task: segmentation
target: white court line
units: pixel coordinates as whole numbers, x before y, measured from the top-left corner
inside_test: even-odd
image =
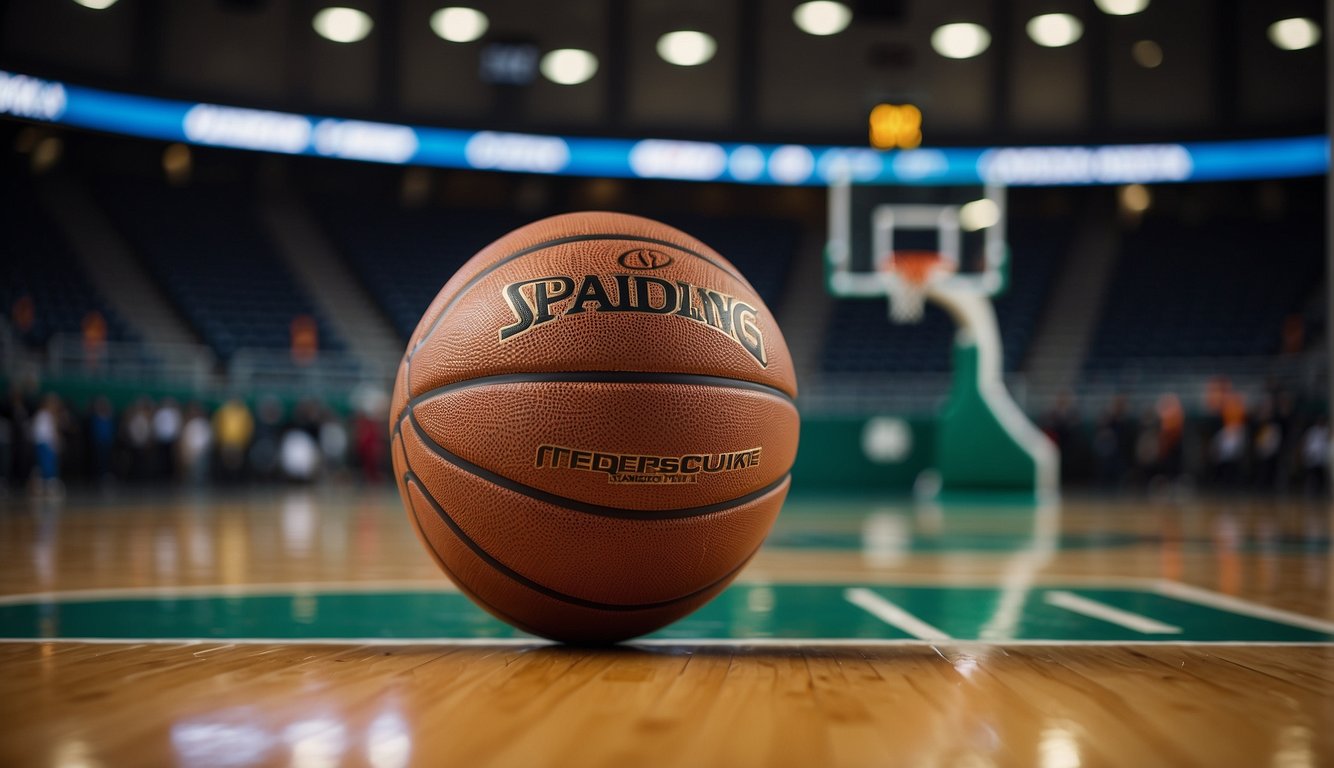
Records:
[[[1035,639],[997,641],[977,640],[933,640],[909,638],[696,638],[659,639],[653,638],[613,645],[606,648],[669,648],[714,647],[739,648],[865,647],[934,647],[943,643],[962,649],[988,647],[1146,647],[1266,647],[1334,647],[1334,641],[1270,641],[1092,640],[1069,640]],[[47,644],[227,646],[254,646],[258,645],[375,647],[433,646],[438,647],[569,648],[579,650],[581,646],[568,646],[538,638],[306,638],[127,638],[62,637],[58,638],[0,638],[0,645],[25,644]]]
[[[1065,591],[1056,590],[1045,593],[1044,601],[1048,604],[1079,614],[1121,626],[1143,634],[1178,634],[1183,631],[1180,627],[1164,623],[1139,614],[1127,611]]]
[[[229,597],[295,594],[351,593],[384,591],[458,593],[457,588],[445,578],[435,579],[383,580],[354,581],[350,580],[190,585],[164,585],[140,587],[110,587],[19,593],[0,595],[0,606],[35,602],[48,603],[124,599],[140,597]],[[852,582],[872,585],[900,586],[997,588],[997,579],[972,575],[949,576],[906,574],[858,574],[850,572],[826,572],[807,577],[797,583],[768,576],[763,569],[756,567],[747,570],[734,584],[739,587],[770,586],[839,586]],[[1034,586],[1088,587],[1157,591],[1161,580],[1145,577],[1117,577],[1105,578],[1077,575],[1045,574]]]
[[[847,601],[866,611],[887,624],[907,633],[920,640],[931,641],[948,641],[952,639],[948,634],[921,620],[869,589],[858,587],[844,590],[844,597]]]
[[[1266,606],[1174,581],[1160,580],[1155,583],[1155,590],[1160,594],[1180,600],[1203,605],[1215,609],[1312,630],[1334,636],[1334,622]]]
[[[171,585],[142,587],[113,587],[0,595],[0,606],[37,602],[45,603],[129,599],[144,597],[179,598],[198,597],[228,598],[233,597],[298,595],[331,593],[396,592],[423,592],[458,593],[457,589],[450,581],[443,579],[303,582],[175,586]]]

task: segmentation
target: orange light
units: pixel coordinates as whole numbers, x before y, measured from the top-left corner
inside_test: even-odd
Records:
[[[884,103],[876,106],[871,110],[869,121],[869,135],[872,146],[881,149],[911,149],[920,146],[922,142],[922,114],[919,108],[911,104],[897,105]]]

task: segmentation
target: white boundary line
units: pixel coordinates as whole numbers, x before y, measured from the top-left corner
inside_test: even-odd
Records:
[[[1142,634],[1179,634],[1183,631],[1180,627],[1164,623],[1145,616],[1124,610],[1062,590],[1054,590],[1045,592],[1044,601],[1049,605],[1133,630]]]
[[[918,618],[880,595],[863,587],[845,589],[843,595],[845,600],[862,609],[889,625],[909,634],[921,640],[933,642],[947,642],[952,639],[948,634]]]
[[[0,595],[0,606],[32,602],[67,602],[107,599],[132,599],[140,597],[233,597],[290,594],[350,593],[383,591],[460,593],[452,583],[443,577],[439,579],[347,581],[316,581],[273,583],[220,584],[177,586],[115,587],[21,593]],[[968,575],[958,577],[903,574],[864,574],[829,572],[798,582],[769,578],[763,568],[755,567],[735,582],[734,586],[773,586],[777,584],[800,586],[842,586],[852,582],[869,586],[890,586],[999,589],[997,578]],[[1157,591],[1162,580],[1145,577],[1110,577],[1043,575],[1031,587],[1081,587]]]
[[[1000,641],[851,638],[765,638],[735,639],[707,638],[691,639],[650,638],[605,647],[626,649],[670,647],[783,648],[819,647],[950,647],[965,648],[988,647],[1248,647],[1274,648],[1297,647],[1334,648],[1334,642],[1132,640],[1128,641],[1034,639]],[[568,646],[539,638],[239,638],[63,638],[0,638],[0,645],[32,644],[147,645],[180,645],[243,646],[266,645],[363,647],[368,646],[428,646],[449,647],[560,648],[580,649],[582,646]]]
[[[215,597],[222,598],[296,594],[381,592],[382,591],[459,593],[447,579],[421,580],[338,581],[175,586],[103,588],[0,595],[0,606],[36,602],[59,602],[90,601],[109,599],[132,599],[146,597]]]
[[[1312,617],[1281,609],[1266,606],[1175,581],[1159,580],[1154,587],[1159,594],[1183,601],[1195,603],[1219,610],[1312,630],[1334,636],[1334,622]]]

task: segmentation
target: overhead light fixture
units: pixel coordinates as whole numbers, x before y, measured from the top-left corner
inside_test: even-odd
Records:
[[[1149,4],[1149,0],[1095,0],[1095,3],[1100,10],[1109,15],[1123,16],[1136,14],[1145,10]]]
[[[717,47],[715,39],[706,33],[689,30],[681,30],[662,35],[658,40],[656,48],[660,57],[669,63],[681,66],[695,66],[705,63],[714,57]]]
[[[1163,51],[1159,44],[1151,40],[1142,40],[1135,43],[1131,48],[1132,57],[1136,63],[1145,68],[1152,69],[1161,65],[1163,60]]]
[[[595,55],[589,51],[580,49],[557,49],[546,53],[542,58],[539,65],[540,72],[549,80],[560,85],[575,85],[585,82],[593,77],[598,67],[598,61]]]
[[[797,27],[808,34],[819,36],[825,36],[837,34],[847,28],[852,18],[852,10],[845,3],[828,0],[813,0],[799,4],[793,11],[793,20]]]
[[[1051,13],[1036,16],[1030,19],[1026,26],[1027,33],[1034,42],[1045,47],[1062,47],[1070,45],[1079,40],[1083,32],[1083,24],[1076,16],[1062,13]]]
[[[1268,37],[1275,46],[1283,50],[1299,50],[1313,47],[1321,39],[1321,29],[1314,21],[1308,18],[1297,17],[1285,19],[1274,22],[1268,29]]]
[[[979,55],[989,48],[991,37],[986,27],[973,23],[962,22],[942,25],[934,30],[931,37],[931,45],[939,55],[953,59],[968,59]]]
[[[312,25],[316,32],[326,39],[340,43],[350,43],[357,42],[367,37],[373,28],[374,24],[370,16],[361,10],[344,7],[328,7],[317,12],[313,18]]]
[[[98,10],[104,10],[115,4],[118,0],[74,0],[77,4],[89,9]]]
[[[464,43],[475,41],[483,36],[489,27],[489,18],[481,11],[468,7],[443,7],[432,13],[429,24],[436,35],[449,42]]]

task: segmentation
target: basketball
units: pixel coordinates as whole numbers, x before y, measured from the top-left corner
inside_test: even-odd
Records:
[[[761,546],[786,496],[797,445],[796,379],[786,345],[769,309],[734,266],[706,245],[668,225],[630,215],[590,212],[555,216],[516,229],[480,251],[443,286],[413,333],[395,379],[390,424],[393,471],[414,530],[442,570],[478,605],[522,631],[577,644],[614,642],[651,632],[701,607],[727,586]]]

